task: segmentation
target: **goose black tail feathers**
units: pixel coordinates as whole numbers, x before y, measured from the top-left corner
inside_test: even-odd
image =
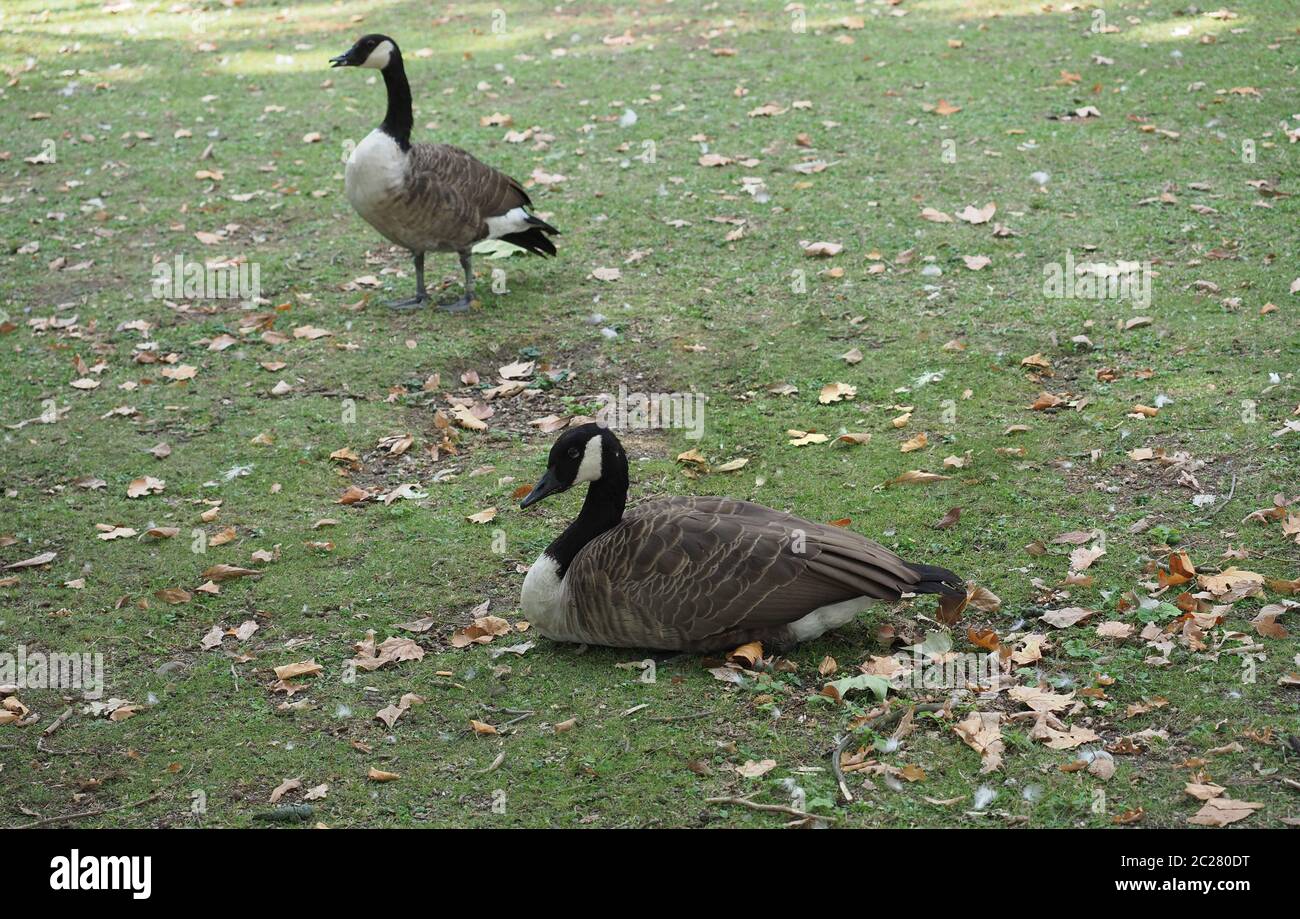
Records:
[[[556,235],[560,235],[560,231],[546,221],[530,213],[527,216],[527,221],[530,225],[538,228],[550,234]]]
[[[908,589],[918,594],[939,594],[945,597],[966,597],[966,590],[963,578],[950,570],[936,566],[908,563],[908,567],[920,577],[920,581]]]
[[[533,218],[540,225],[528,230],[504,235],[499,238],[507,242],[520,247],[532,253],[542,256],[554,256],[557,252],[556,247],[546,235],[546,230],[556,234],[558,231],[543,221]]]

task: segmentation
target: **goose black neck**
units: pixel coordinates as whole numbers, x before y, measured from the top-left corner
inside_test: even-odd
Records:
[[[558,562],[557,576],[562,578],[575,557],[591,541],[619,523],[625,511],[629,484],[626,460],[620,450],[618,454],[619,463],[606,465],[607,469],[599,480],[591,483],[579,515],[547,549],[546,553]]]
[[[394,47],[389,63],[382,71],[387,91],[387,111],[380,129],[395,139],[401,149],[406,152],[410,146],[410,136],[413,124],[412,101],[409,83],[405,74],[400,50]]]

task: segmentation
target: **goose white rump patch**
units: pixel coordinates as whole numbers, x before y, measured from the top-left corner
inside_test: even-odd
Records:
[[[861,612],[865,611],[874,602],[872,598],[862,596],[849,600],[827,605],[819,608],[790,624],[790,628],[796,640],[802,642],[816,639],[826,632],[844,625],[851,621]]]
[[[503,236],[529,229],[528,215],[524,207],[516,207],[502,215],[487,218],[488,238],[497,239]]]

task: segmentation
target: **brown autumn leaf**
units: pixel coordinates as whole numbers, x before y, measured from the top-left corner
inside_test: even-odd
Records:
[[[502,618],[495,616],[481,616],[474,619],[470,625],[456,632],[451,636],[450,642],[453,648],[463,648],[473,644],[484,644],[489,643],[496,637],[508,634],[511,630],[509,622]],[[485,603],[482,608],[487,608]]]
[[[1200,801],[1207,801],[1214,798],[1220,797],[1225,793],[1226,789],[1222,786],[1212,783],[1187,782],[1184,789],[1186,794]]]
[[[1100,558],[1106,554],[1106,550],[1100,546],[1086,547],[1081,546],[1070,553],[1070,571],[1079,572],[1086,570]]]
[[[951,507],[940,520],[933,525],[933,529],[946,530],[956,525],[959,520],[962,511],[961,507]]]
[[[909,470],[884,484],[889,485],[918,484],[929,484],[940,481],[948,480],[952,477],[919,470]]]
[[[761,642],[750,642],[736,648],[727,655],[727,661],[744,665],[746,669],[752,670],[763,658],[763,648]]]
[[[806,257],[815,258],[831,258],[843,252],[843,244],[824,241],[809,242],[805,240],[799,243]]]
[[[819,392],[818,400],[820,404],[830,404],[846,399],[852,399],[856,396],[857,388],[849,384],[836,382],[824,385]]]
[[[355,485],[350,485],[336,502],[348,506],[364,502],[374,497],[370,492]]]
[[[1061,694],[1048,692],[1037,687],[1025,686],[1013,686],[1008,692],[1008,698],[1021,703],[1031,710],[1040,713],[1062,711],[1074,705],[1074,693]]]
[[[1287,629],[1278,623],[1278,617],[1287,611],[1287,607],[1279,602],[1262,607],[1255,618],[1251,620],[1251,624],[1259,636],[1275,639],[1286,639],[1290,634]]]
[[[1185,583],[1196,576],[1196,570],[1188,555],[1184,550],[1169,554],[1168,561],[1169,571],[1157,570],[1158,583],[1162,586],[1175,586]]]
[[[300,676],[315,675],[323,671],[322,666],[316,663],[314,659],[280,666],[274,668],[274,673],[279,680],[284,681]]]
[[[940,595],[938,609],[935,617],[944,624],[951,627],[958,621],[968,604],[968,595],[963,594],[956,597],[944,595]]]
[[[287,792],[302,788],[302,783],[300,779],[290,779],[284,781],[272,791],[268,802],[275,805]]]
[[[911,452],[922,449],[928,445],[928,437],[926,432],[920,432],[900,445],[900,452],[905,453]]]
[[[1223,797],[1213,797],[1206,801],[1197,813],[1188,818],[1188,823],[1202,826],[1221,827],[1238,822],[1249,817],[1256,811],[1264,807],[1262,803],[1245,802]]]
[[[1002,600],[988,589],[980,586],[968,587],[968,594],[967,599],[968,605],[982,612],[991,613],[998,612],[1002,606]]]
[[[57,552],[53,551],[49,551],[33,557],[9,564],[5,566],[5,570],[11,570],[42,566],[51,562],[57,557]]]
[[[1202,574],[1197,576],[1198,583],[1217,597],[1234,590],[1256,591],[1264,584],[1264,577],[1254,572],[1241,570],[1235,567],[1230,567],[1217,575],[1210,575]]]
[[[1005,747],[1000,728],[1003,716],[996,712],[978,712],[973,712],[961,721],[953,725],[953,729],[965,743],[980,755],[982,764],[980,770],[981,774],[997,770],[1001,765]]]
[[[762,776],[769,772],[777,766],[777,762],[772,759],[766,759],[759,761],[748,760],[742,765],[734,767],[736,773],[746,778],[757,778]]]
[[[389,664],[421,660],[426,652],[413,639],[393,636],[376,645],[374,631],[368,631],[365,639],[353,645],[358,655],[349,662],[360,669],[370,672]]]
[[[1057,628],[1064,628],[1072,626],[1094,614],[1097,611],[1078,607],[1069,607],[1060,609],[1048,611],[1040,617],[1042,621]]]
[[[955,215],[960,220],[975,225],[986,223],[993,217],[997,209],[995,203],[990,202],[983,207],[979,208],[969,205]]]
[[[132,499],[151,494],[161,493],[165,488],[165,481],[147,475],[132,480],[128,485],[127,492],[127,497]]]
[[[468,430],[475,431],[485,431],[489,428],[487,424],[474,415],[470,407],[463,405],[453,405],[451,411],[453,418],[458,425]]]
[[[205,579],[218,582],[252,576],[260,576],[261,572],[251,569],[223,564],[218,564],[205,569],[201,576]]]

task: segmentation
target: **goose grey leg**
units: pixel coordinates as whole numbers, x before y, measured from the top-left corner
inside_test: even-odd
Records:
[[[408,310],[421,308],[427,303],[429,299],[424,280],[424,265],[425,253],[414,254],[414,261],[416,276],[417,293],[415,297],[404,300],[389,301],[385,304],[388,308],[396,310]]]
[[[450,303],[439,304],[440,308],[448,312],[456,313],[468,310],[474,300],[474,279],[471,264],[471,253],[469,249],[458,252],[460,261],[465,277],[465,293],[460,299]]]

